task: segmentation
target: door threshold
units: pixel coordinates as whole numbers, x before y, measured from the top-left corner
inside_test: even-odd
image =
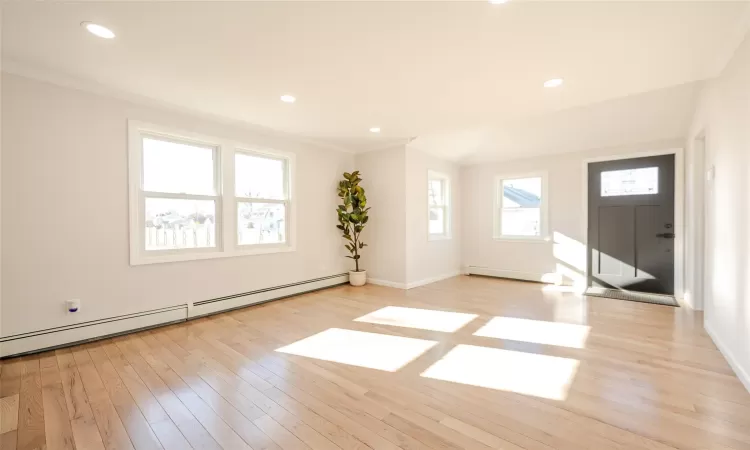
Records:
[[[606,288],[598,287],[588,287],[583,295],[622,300],[639,302],[678,307],[680,306],[673,295],[656,294]]]

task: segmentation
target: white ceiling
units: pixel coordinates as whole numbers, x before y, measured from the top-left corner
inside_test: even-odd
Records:
[[[472,162],[622,144],[622,139],[680,137],[696,91],[693,82],[714,76],[726,60],[745,28],[748,2],[526,2],[519,0],[503,5],[475,2],[226,2],[6,3],[3,7],[2,41],[3,61],[14,67],[29,67],[86,80],[185,109],[291,133],[351,151],[368,151],[416,136],[415,146],[447,158]],[[78,25],[83,21],[97,22],[114,30],[118,37],[110,41],[95,38]],[[560,89],[543,89],[542,83],[553,76],[566,79]],[[293,93],[299,101],[291,106],[278,101],[281,94]],[[369,133],[371,125],[383,128],[380,136]]]

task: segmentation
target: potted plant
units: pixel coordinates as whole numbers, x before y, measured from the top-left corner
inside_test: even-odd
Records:
[[[351,286],[363,286],[366,282],[366,271],[359,268],[360,250],[368,245],[360,241],[360,235],[369,219],[368,214],[370,208],[366,206],[367,202],[364,189],[359,184],[362,180],[359,176],[359,170],[352,173],[343,173],[344,179],[339,182],[338,189],[338,196],[342,199],[342,204],[338,205],[337,211],[339,224],[337,226],[346,241],[345,246],[351,255],[346,257],[355,260],[355,270],[348,273]]]

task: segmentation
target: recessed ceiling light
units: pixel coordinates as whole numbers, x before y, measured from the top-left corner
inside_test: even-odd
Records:
[[[111,39],[115,37],[114,32],[104,26],[89,22],[82,22],[81,26],[91,33],[99,37],[106,39]]]
[[[282,95],[280,98],[280,100],[286,103],[295,103],[296,99],[294,96],[286,94],[287,95]]]
[[[371,127],[369,130],[370,132],[375,133],[380,133],[381,129],[378,127]]]
[[[507,3],[510,0],[489,0],[489,3],[494,5]]]
[[[548,81],[544,82],[544,87],[548,88],[552,88],[561,86],[563,83],[563,79],[559,78],[553,78],[555,79],[546,80]]]

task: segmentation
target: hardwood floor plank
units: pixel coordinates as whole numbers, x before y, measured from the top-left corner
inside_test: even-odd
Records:
[[[490,450],[750,450],[750,397],[703,328],[701,312],[547,291],[537,284],[461,276],[406,291],[370,285],[360,288],[342,286],[161,328],[49,353],[2,361],[0,365],[0,446],[4,449],[138,449],[369,450]],[[316,358],[299,351],[293,354],[276,350],[333,328],[437,342],[433,347],[392,371],[361,367],[346,360],[347,354],[389,358],[391,350],[344,341],[315,349]],[[530,355],[534,361],[575,360],[577,369],[564,381],[553,371],[527,371],[523,357],[496,374],[496,378],[477,383],[463,371],[477,362],[470,360],[451,368],[451,377],[430,377],[436,364],[449,364],[448,354],[461,345],[491,350],[487,355]],[[423,330],[407,317],[384,323],[368,323],[367,315],[395,305],[417,315],[422,310],[470,314],[477,316],[453,332],[434,331],[427,321]],[[497,317],[533,320],[538,331],[492,337],[474,335]],[[581,346],[565,347],[556,322],[589,327]],[[549,398],[542,387],[560,382],[560,397]]]
[[[165,450],[180,450],[193,448],[187,441],[173,422],[169,419],[165,419],[164,421],[151,424],[151,426]]]
[[[0,450],[17,450],[17,431],[11,431],[1,434],[0,435]]]
[[[82,381],[70,349],[55,350],[60,376],[75,444],[77,449],[105,450],[104,444],[84,389]]]
[[[166,385],[160,377],[142,357],[139,353],[130,347],[125,339],[120,339],[115,341],[119,349],[154,396],[191,446],[196,449],[216,450],[221,448],[206,430]]]
[[[40,357],[41,378],[46,442],[48,450],[72,450],[76,449],[72,428],[67,407],[67,403],[55,354],[50,352]]]
[[[104,445],[107,450],[134,450],[133,445],[123,424],[88,353],[86,345],[72,349],[72,353],[87,397]]]
[[[0,434],[17,430],[18,422],[19,394],[15,394],[7,397],[0,398]]]
[[[39,358],[31,356],[25,359],[21,368],[21,381],[19,395],[19,403],[17,445],[17,450],[37,450],[46,448],[45,423]]]
[[[128,364],[125,358],[114,343],[109,340],[100,344],[106,353],[112,365],[116,370],[118,375],[140,409],[146,419],[150,424],[157,423],[162,423],[169,419],[167,414],[143,382],[130,364]]]
[[[91,344],[88,348],[89,355],[103,383],[107,393],[134,447],[138,450],[158,450],[163,448],[123,383],[103,348],[97,344]]]

